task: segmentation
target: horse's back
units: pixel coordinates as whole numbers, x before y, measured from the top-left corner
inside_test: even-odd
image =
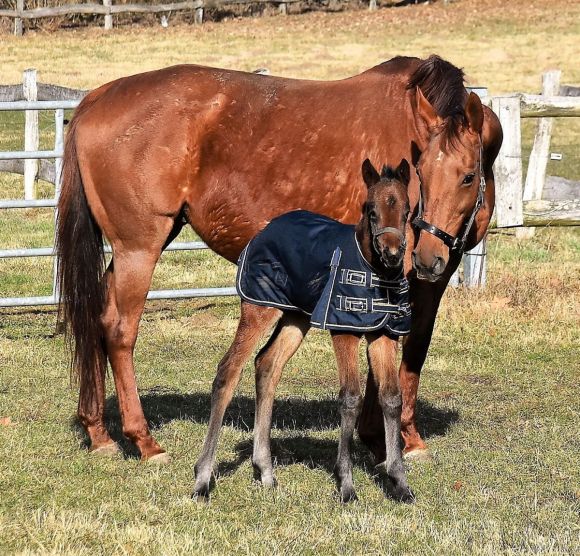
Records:
[[[365,193],[359,166],[366,157],[384,162],[386,143],[395,160],[407,155],[411,115],[407,114],[406,77],[413,62],[411,58],[382,65],[354,77],[336,81],[308,81],[269,76],[191,65],[182,65],[122,78],[93,91],[77,111],[75,130],[79,164],[90,206],[95,208],[106,235],[118,232],[107,228],[108,214],[117,213],[122,224],[132,217],[131,211],[144,211],[132,218],[144,223],[147,210],[173,219],[186,207],[186,215],[196,231],[211,248],[230,260],[235,260],[247,242],[275,216],[300,207],[322,213],[348,223],[357,222]]]

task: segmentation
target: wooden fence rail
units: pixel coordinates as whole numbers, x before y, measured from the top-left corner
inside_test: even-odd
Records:
[[[250,4],[262,4],[279,5],[279,12],[285,15],[289,4],[296,4],[302,0],[189,0],[164,4],[153,5],[137,4],[112,5],[112,0],[102,0],[102,3],[73,4],[60,6],[29,9],[24,9],[24,0],[17,0],[17,9],[0,9],[0,17],[14,18],[14,35],[23,35],[23,20],[31,20],[43,18],[58,17],[73,15],[104,15],[104,28],[109,31],[113,26],[112,16],[129,13],[155,14],[188,10],[194,11],[194,22],[200,25],[203,21],[204,9],[224,8],[230,6]],[[369,0],[369,10],[377,9],[376,0]]]

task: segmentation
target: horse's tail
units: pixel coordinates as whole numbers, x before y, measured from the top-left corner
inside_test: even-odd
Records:
[[[59,198],[56,237],[56,252],[58,259],[57,278],[59,297],[59,319],[64,322],[66,329],[66,339],[72,353],[71,366],[71,378],[82,385],[94,383],[92,379],[106,371],[106,357],[100,320],[105,301],[105,286],[103,278],[105,261],[101,229],[93,217],[86,198],[77,156],[77,125],[81,115],[100,96],[92,93],[82,102],[70,123],[64,151],[61,194]],[[90,388],[84,393],[92,399],[93,393]]]

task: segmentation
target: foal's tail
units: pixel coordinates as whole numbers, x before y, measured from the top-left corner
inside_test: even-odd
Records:
[[[77,124],[80,116],[96,99],[96,95],[89,95],[81,104],[70,123],[64,153],[61,194],[58,203],[58,212],[56,236],[56,253],[58,257],[57,275],[59,298],[59,318],[65,322],[67,342],[72,352],[71,371],[71,378],[80,384],[82,389],[89,398],[93,397],[92,389],[83,389],[83,384],[91,384],[96,376],[104,373],[106,366],[106,353],[102,336],[100,317],[104,307],[105,297],[105,286],[103,278],[105,261],[101,231],[89,208],[84,189],[77,156]]]

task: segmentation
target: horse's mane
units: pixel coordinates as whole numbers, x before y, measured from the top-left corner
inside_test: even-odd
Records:
[[[421,61],[410,77],[407,85],[408,89],[415,90],[418,86],[439,116],[445,120],[441,130],[447,143],[454,144],[459,137],[458,133],[461,126],[465,124],[465,114],[464,109],[468,95],[464,85],[464,72],[449,62],[436,55],[432,55],[428,58]]]

